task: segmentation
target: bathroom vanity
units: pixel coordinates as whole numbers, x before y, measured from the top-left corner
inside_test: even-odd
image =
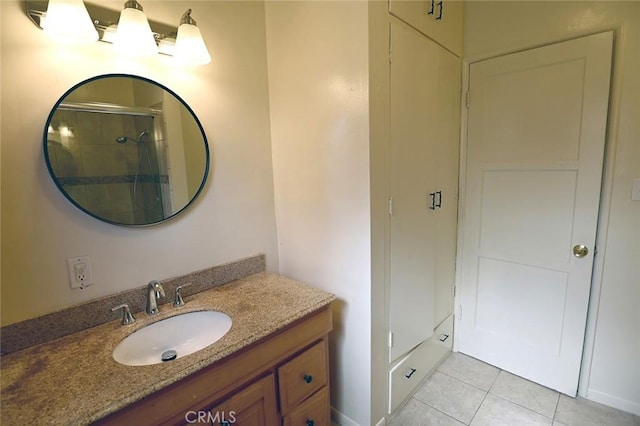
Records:
[[[164,389],[157,392],[99,421],[100,425],[123,425],[127,424],[144,425],[177,424],[189,423],[199,417],[206,420],[208,424],[224,424],[224,422],[255,425],[302,424],[308,420],[318,425],[328,425],[330,420],[329,403],[328,346],[327,335],[331,328],[331,310],[326,306],[242,351],[201,370]]]
[[[263,272],[186,297],[184,307],[175,308],[168,304],[160,305],[160,314],[152,316],[136,312],[137,322],[124,326],[117,320],[13,353],[2,356],[1,424],[85,424],[120,425],[199,424],[224,424],[283,425],[304,424],[326,425],[330,423],[329,390],[328,335],[332,328],[331,304],[335,296],[301,283],[271,273]],[[127,336],[149,324],[175,315],[201,310],[214,310],[226,313],[234,320],[229,332],[213,344],[195,353],[164,363],[141,366],[126,366],[115,361],[112,356],[113,348]]]

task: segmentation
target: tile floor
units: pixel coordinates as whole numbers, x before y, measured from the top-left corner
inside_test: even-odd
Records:
[[[460,353],[452,353],[439,367],[400,411],[391,420],[390,425],[403,426],[433,425],[444,426],[518,426],[522,425],[583,426],[595,425],[618,426],[640,426],[640,417],[623,412],[579,398],[574,399],[524,379]]]

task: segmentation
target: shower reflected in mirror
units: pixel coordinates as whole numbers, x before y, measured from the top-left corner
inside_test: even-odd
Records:
[[[133,185],[133,200],[136,206],[145,210],[150,210],[156,207],[161,198],[160,195],[160,176],[158,168],[153,166],[159,161],[156,153],[154,151],[153,159],[149,149],[155,150],[155,145],[152,144],[150,149],[148,141],[149,133],[146,129],[135,139],[127,136],[121,136],[115,139],[118,144],[124,144],[129,141],[136,144],[138,152],[138,158]],[[150,196],[153,203],[149,204],[144,200],[150,197],[145,195],[150,191]]]

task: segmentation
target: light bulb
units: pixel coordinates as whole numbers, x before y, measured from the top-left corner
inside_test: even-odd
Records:
[[[203,65],[211,62],[211,57],[205,44],[199,29],[194,21],[191,17],[191,8],[184,13],[178,30],[175,47],[173,55],[174,60],[179,63],[188,66]]]
[[[114,38],[114,47],[118,52],[129,55],[138,56],[146,56],[158,53],[158,48],[146,16],[143,11],[142,7],[136,0],[125,2],[124,8],[121,12]]]
[[[49,0],[46,15],[42,23],[42,28],[48,36],[60,41],[83,44],[97,41],[99,36],[82,0]]]

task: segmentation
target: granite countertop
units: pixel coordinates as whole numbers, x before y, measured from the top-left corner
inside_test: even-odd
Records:
[[[1,357],[0,402],[1,406],[0,424],[87,424],[119,410],[259,340],[332,302],[335,296],[307,285],[272,273],[263,272],[184,298],[186,305],[176,309],[169,303],[160,306],[160,313],[152,317],[143,312],[135,313],[137,320],[133,325],[124,326],[117,320]],[[202,350],[171,362],[145,366],[127,366],[117,363],[112,357],[112,351],[123,338],[150,323],[178,314],[200,310],[216,310],[228,314],[233,320],[232,327],[222,339]]]

